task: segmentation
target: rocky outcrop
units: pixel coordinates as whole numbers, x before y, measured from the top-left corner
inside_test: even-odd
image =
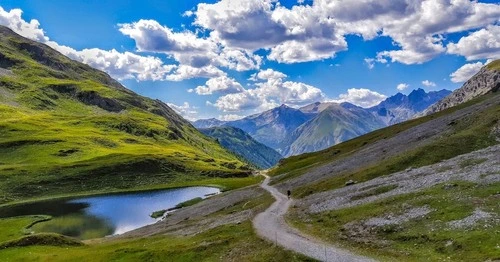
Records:
[[[470,79],[460,88],[456,90],[446,97],[430,107],[424,111],[422,115],[429,115],[460,104],[468,101],[485,94],[489,92],[497,92],[500,88],[500,70],[493,68],[488,68],[488,66],[485,66],[474,76]]]

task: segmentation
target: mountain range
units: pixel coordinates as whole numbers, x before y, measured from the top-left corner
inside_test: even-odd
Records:
[[[200,129],[199,130],[204,134],[215,139],[222,146],[240,157],[249,163],[260,169],[266,169],[275,165],[282,157],[279,153],[252,138],[249,134],[238,128],[227,126],[223,126],[219,127],[215,127]]]
[[[304,153],[317,151],[375,130],[384,127],[405,121],[422,112],[428,107],[449,95],[451,91],[445,90],[426,92],[422,89],[416,89],[407,95],[400,93],[390,97],[373,107],[369,108],[362,108],[349,103],[317,102],[297,109],[282,105],[276,108],[235,121],[222,121],[212,118],[193,122],[194,127],[201,128],[220,126],[230,126],[242,129],[259,142],[275,150],[285,157]]]

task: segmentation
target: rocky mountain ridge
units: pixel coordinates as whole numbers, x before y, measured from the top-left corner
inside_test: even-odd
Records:
[[[449,95],[424,111],[421,115],[427,115],[432,114],[457,105],[463,103],[490,92],[497,92],[500,88],[500,60],[495,60],[486,65],[460,88],[454,91]]]

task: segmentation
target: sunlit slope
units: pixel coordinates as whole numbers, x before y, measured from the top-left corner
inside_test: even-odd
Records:
[[[106,74],[81,63],[69,59],[45,45],[23,38],[4,27],[0,27],[0,203],[28,197],[93,190],[131,188],[173,181],[197,179],[207,177],[245,176],[249,173],[246,165],[216,143],[203,135],[161,101],[142,97],[125,88]]]

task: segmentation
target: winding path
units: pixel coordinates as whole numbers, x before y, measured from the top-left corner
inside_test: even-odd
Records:
[[[300,253],[309,257],[323,261],[333,262],[356,261],[374,261],[371,259],[353,254],[343,249],[327,244],[321,242],[305,235],[299,231],[289,226],[284,219],[284,215],[293,201],[289,199],[275,188],[269,185],[270,178],[264,173],[260,174],[266,177],[261,186],[261,187],[271,193],[276,200],[269,208],[255,217],[253,221],[253,225],[258,235],[287,249]]]

